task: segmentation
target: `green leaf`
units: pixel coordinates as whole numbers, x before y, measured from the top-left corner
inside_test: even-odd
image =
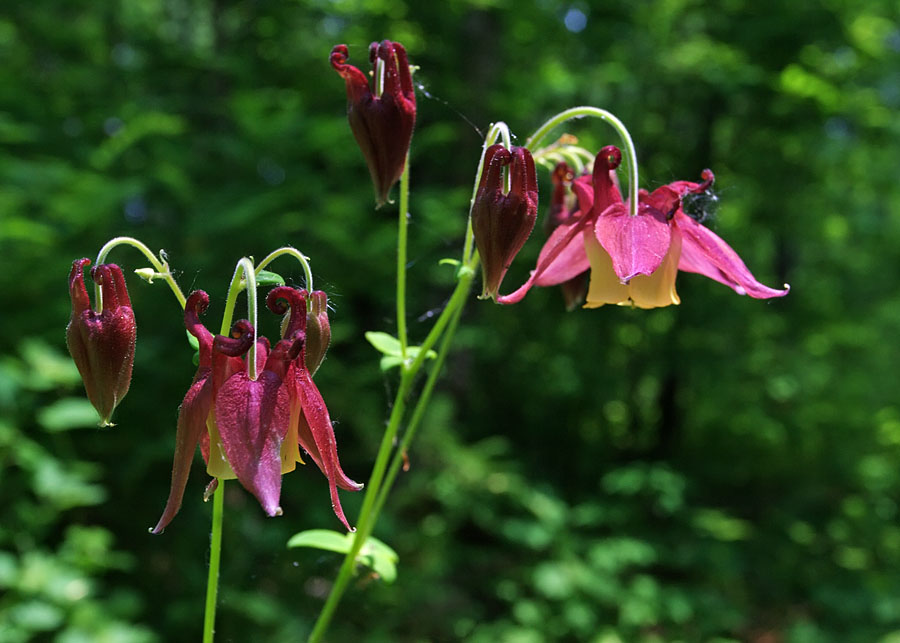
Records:
[[[386,583],[391,583],[396,579],[397,573],[396,568],[399,558],[396,552],[382,541],[370,536],[363,545],[357,557],[357,562],[370,568]],[[344,534],[330,530],[315,529],[300,532],[291,537],[287,544],[289,548],[298,547],[307,547],[344,554],[350,551],[355,536],[348,533]]]
[[[79,397],[71,397],[61,399],[39,410],[37,414],[37,422],[48,431],[56,432],[79,428],[96,427],[98,422],[98,415],[91,403],[86,399]]]
[[[442,258],[438,263],[438,265],[445,265],[458,266],[462,263],[458,259],[446,258]]]
[[[401,354],[401,346],[398,339],[387,333],[376,331],[369,331],[365,333],[365,338],[380,352],[384,353],[385,355],[398,356]]]
[[[399,353],[395,355],[385,355],[380,362],[380,369],[384,372],[402,364],[403,360]],[[417,346],[407,346],[408,359],[416,359],[420,352],[421,347]],[[436,359],[437,353],[433,350],[429,350],[426,355],[426,359]]]
[[[291,537],[286,545],[290,548],[299,547],[307,547],[320,549],[345,554],[349,552],[352,544],[352,536],[347,539],[348,534],[342,534],[336,531],[321,529],[314,529],[300,532]]]
[[[256,276],[256,280],[257,286],[281,285],[285,285],[285,280],[278,274],[270,271],[262,270]]]

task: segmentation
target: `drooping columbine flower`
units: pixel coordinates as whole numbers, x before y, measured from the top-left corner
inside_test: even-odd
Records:
[[[152,532],[161,533],[179,510],[194,453],[199,443],[208,473],[215,479],[236,479],[256,497],[268,515],[280,515],[281,475],[295,469],[297,461],[301,463],[300,447],[307,451],[329,480],[333,507],[337,517],[350,529],[337,496],[337,489],[358,490],[363,487],[345,476],[338,460],[332,425],[323,401],[311,377],[311,362],[305,354],[308,320],[313,317],[320,327],[327,327],[327,316],[323,322],[325,297],[314,293],[315,304],[307,313],[306,292],[287,287],[278,287],[268,297],[269,308],[280,315],[292,311],[282,338],[271,351],[265,337],[256,341],[256,380],[250,377],[246,355],[253,342],[254,330],[247,320],[235,322],[230,336],[214,336],[201,323],[199,317],[207,308],[209,299],[204,291],[194,291],[188,298],[185,308],[185,327],[199,342],[199,366],[179,411],[171,489],[162,517]],[[329,331],[319,327],[319,360]]]
[[[632,217],[610,173],[620,163],[621,155],[617,148],[608,145],[596,157],[591,184],[579,178],[572,186],[577,195],[581,214],[572,218],[572,223],[560,225],[547,241],[530,279],[515,292],[498,298],[499,303],[515,303],[523,298],[532,285],[551,285],[547,282],[562,283],[562,278],[576,274],[584,267],[585,254],[590,264],[590,283],[585,307],[591,308],[611,303],[651,308],[680,303],[674,283],[678,270],[699,273],[732,287],[738,293],[761,299],[784,296],[790,288],[772,289],[758,282],[737,254],[719,237],[683,211],[682,202],[685,197],[703,193],[710,188],[713,177],[709,170],[704,171],[704,183],[678,181],[659,188],[652,193],[640,189],[638,213]],[[582,239],[584,254],[579,249],[579,235]]]
[[[525,147],[513,147],[511,151],[498,144],[488,148],[485,153],[482,175],[472,208],[472,223],[475,243],[482,261],[483,285],[482,298],[496,298],[502,281],[511,263],[529,236],[535,224],[538,201],[538,192],[534,162],[531,154]],[[508,166],[511,180],[509,193],[503,192],[503,168]]]
[[[112,413],[127,393],[130,385],[136,342],[136,323],[121,268],[113,264],[101,264],[91,270],[93,280],[101,286],[102,311],[93,311],[85,285],[83,271],[90,261],[86,258],[74,261],[69,278],[69,288],[73,310],[66,332],[68,349],[81,375],[89,399],[101,417],[101,426],[109,425]]]
[[[384,40],[380,43],[372,42],[368,53],[376,74],[378,69],[377,60],[383,63],[383,90],[380,95],[373,91],[365,74],[346,62],[349,56],[347,45],[335,45],[330,55],[331,66],[345,79],[348,101],[348,118],[352,131],[365,158],[372,178],[379,207],[387,201],[390,189],[399,179],[404,169],[414,127],[416,114],[416,99],[405,48],[399,43]],[[379,79],[374,77],[375,88],[379,86]]]

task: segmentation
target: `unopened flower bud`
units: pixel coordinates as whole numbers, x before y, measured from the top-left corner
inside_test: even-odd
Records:
[[[101,417],[101,426],[109,425],[112,413],[127,393],[130,385],[136,342],[136,325],[122,270],[115,264],[100,264],[91,271],[92,279],[101,286],[102,310],[98,312],[92,309],[84,281],[84,267],[91,263],[87,258],[74,261],[69,278],[69,287],[72,306],[71,318],[66,331],[68,349],[81,375],[89,399]]]
[[[472,208],[472,222],[475,242],[481,258],[483,270],[483,287],[482,298],[496,298],[502,281],[512,261],[524,244],[534,227],[538,202],[538,191],[533,158],[527,148],[514,147],[509,151],[500,144],[489,147],[485,153],[483,173]],[[503,168],[508,166],[512,184],[508,193],[503,193]]]

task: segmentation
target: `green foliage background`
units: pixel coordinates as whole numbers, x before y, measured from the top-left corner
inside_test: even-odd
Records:
[[[459,253],[482,128],[504,119],[522,140],[547,117],[571,105],[591,104],[611,109],[629,126],[638,146],[644,188],[715,170],[722,205],[711,225],[766,283],[794,288],[784,300],[754,301],[692,274],[679,278],[682,306],[648,312],[615,308],[564,313],[559,292],[538,289],[515,308],[472,301],[431,411],[376,535],[399,552],[398,579],[391,586],[363,574],[343,603],[330,637],[335,641],[884,641],[900,641],[900,410],[897,403],[900,312],[900,30],[897,0],[561,2],[557,0],[333,1],[122,0],[108,3],[46,0],[5,4],[0,11],[0,287],[3,296],[0,371],[0,641],[196,641],[200,634],[211,506],[201,503],[205,475],[197,464],[181,513],[162,537],[147,535],[166,499],[177,407],[194,371],[177,307],[164,286],[129,279],[140,332],[133,384],[112,429],[98,430],[63,344],[69,306],[65,283],[72,259],[94,254],[109,237],[127,233],[166,250],[185,290],[202,286],[214,298],[208,322],[215,326],[235,260],[291,243],[311,256],[318,281],[333,301],[334,344],[316,379],[335,417],[344,468],[359,481],[369,472],[396,382],[381,373],[364,331],[393,329],[394,207],[374,211],[368,175],[346,123],[343,83],[326,62],[333,43],[349,43],[352,61],[362,66],[370,40],[403,41],[419,70],[419,119],[412,149],[410,320],[413,342],[426,334],[428,317],[448,296],[453,274],[437,260]],[[340,559],[334,554],[284,546],[300,529],[336,528],[324,478],[307,466],[284,478],[283,517],[269,521],[238,484],[227,491],[219,640],[295,641],[307,634]],[[509,274],[507,288],[526,276],[542,243],[538,231]],[[570,128],[591,148],[616,141],[601,125],[577,123]],[[111,257],[130,271],[145,264],[123,249]],[[274,267],[298,283],[302,273],[290,264]],[[361,498],[342,495],[352,521]]]

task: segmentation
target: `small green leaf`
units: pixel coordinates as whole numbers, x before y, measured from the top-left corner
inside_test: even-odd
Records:
[[[445,265],[458,266],[462,263],[457,259],[447,258],[439,260],[438,265]]]
[[[270,271],[262,270],[256,276],[256,280],[257,286],[280,285],[278,286],[285,285],[285,280],[278,274]]]
[[[321,529],[314,529],[300,532],[291,537],[286,545],[290,548],[299,547],[307,547],[320,549],[345,554],[349,552],[352,544],[352,536],[348,539],[346,534],[342,534],[336,531]]]
[[[97,412],[88,400],[80,397],[71,397],[61,399],[41,409],[37,414],[38,423],[48,431],[55,432],[64,431],[77,428],[92,428],[97,426],[98,420]]]
[[[395,367],[399,366],[403,362],[402,357],[391,355],[386,355],[381,358],[379,366],[382,372],[386,372]]]
[[[397,576],[396,565],[399,559],[397,553],[390,547],[383,542],[373,537],[369,537],[363,546],[357,560],[374,570],[385,583],[393,583]]]
[[[396,568],[399,558],[396,552],[384,542],[370,536],[363,545],[357,557],[357,562],[370,568],[386,583],[391,583],[396,579],[397,573]],[[315,529],[300,532],[291,537],[287,544],[289,548],[298,547],[309,547],[344,554],[348,553],[352,547],[354,535],[348,533],[344,534],[330,530]]]
[[[381,358],[380,363],[380,369],[385,372],[402,364],[403,360],[399,353],[395,354],[389,354]],[[417,346],[409,346],[407,349],[408,358],[411,360],[416,359],[420,352],[421,347]],[[426,355],[426,359],[434,359],[437,357],[437,353],[433,350],[429,350]]]
[[[376,331],[369,331],[365,333],[365,338],[380,352],[386,355],[397,356],[401,355],[401,346],[398,339],[387,333]]]

